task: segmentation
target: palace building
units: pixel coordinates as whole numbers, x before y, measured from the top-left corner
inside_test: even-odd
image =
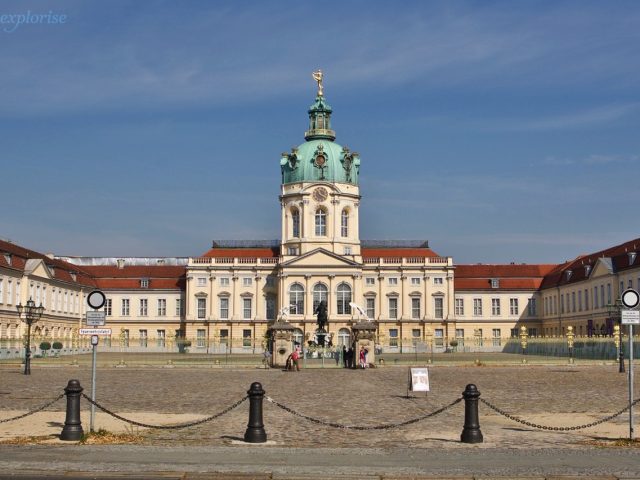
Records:
[[[360,320],[370,319],[376,327],[376,343],[386,351],[412,351],[425,344],[444,350],[452,339],[499,351],[503,341],[515,335],[523,325],[531,336],[559,336],[571,325],[577,335],[611,335],[614,319],[607,306],[613,304],[625,288],[640,288],[640,238],[561,264],[456,265],[452,258],[435,253],[426,241],[368,241],[360,238],[359,211],[362,199],[359,184],[360,169],[367,165],[358,153],[337,143],[331,123],[332,111],[319,84],[318,94],[308,111],[309,123],[303,143],[280,156],[281,184],[281,237],[278,241],[216,240],[200,257],[154,258],[56,257],[40,253],[0,240],[0,350],[13,348],[25,331],[14,307],[30,298],[44,307],[44,314],[37,326],[36,335],[71,342],[76,338],[86,310],[86,295],[95,288],[104,291],[108,299],[104,308],[111,333],[105,345],[143,349],[172,349],[180,339],[190,339],[190,352],[261,352],[268,327],[278,319],[290,323],[294,340],[302,343],[313,339],[316,328],[316,308],[322,300],[328,305],[328,331],[332,346],[349,344],[352,326]]]

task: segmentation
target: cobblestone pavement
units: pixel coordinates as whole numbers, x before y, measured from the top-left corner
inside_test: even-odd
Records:
[[[387,367],[365,370],[309,369],[298,372],[257,369],[110,368],[97,370],[97,400],[110,410],[135,419],[135,412],[156,412],[156,424],[163,424],[163,414],[170,413],[210,415],[220,411],[243,397],[252,382],[261,382],[268,396],[298,412],[328,422],[361,426],[391,425],[429,413],[459,398],[467,383],[476,384],[484,399],[512,414],[532,422],[558,426],[573,426],[591,422],[624,408],[628,399],[627,375],[618,373],[616,365],[596,366],[541,366],[522,365],[509,367],[434,366],[429,368],[431,391],[427,396],[419,392],[406,399],[408,369],[403,367]],[[392,448],[397,447],[461,449],[470,447],[459,442],[464,420],[464,407],[462,402],[438,416],[400,428],[360,431],[335,428],[296,417],[268,402],[264,402],[264,421],[269,440],[278,446],[343,448],[348,447]],[[581,442],[595,438],[618,438],[628,435],[628,413],[608,423],[576,432],[551,432],[535,430],[497,415],[485,406],[480,404],[480,421],[485,442],[473,447],[547,448],[551,445],[564,448],[588,448]],[[59,395],[70,378],[78,379],[90,394],[90,368],[35,368],[30,376],[24,376],[18,371],[0,370],[0,421],[3,411],[34,409]],[[147,445],[219,446],[231,445],[242,439],[248,419],[248,401],[238,408],[213,422],[178,430],[153,430],[144,432]],[[87,430],[89,403],[83,400],[83,421]],[[63,412],[65,404],[62,400],[49,409]],[[640,397],[640,381],[636,381],[635,399]]]

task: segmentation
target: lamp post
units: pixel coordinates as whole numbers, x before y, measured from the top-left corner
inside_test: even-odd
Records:
[[[613,304],[607,304],[607,309],[609,318],[617,319],[618,325],[614,325],[614,342],[616,346],[618,351],[619,365],[619,373],[625,373],[624,356],[624,351],[622,339],[621,308],[621,303],[619,299]]]
[[[568,325],[566,334],[569,353],[569,363],[573,363],[573,353],[574,339],[575,335],[573,331],[573,327]]]
[[[37,322],[41,318],[44,308],[42,305],[36,306],[35,302],[30,298],[23,307],[22,303],[15,306],[17,310],[19,318],[27,324],[27,341],[25,355],[25,362],[24,375],[31,375],[30,366],[30,359],[31,355],[30,348],[31,325]]]
[[[528,336],[528,332],[526,326],[522,325],[520,328],[519,336],[522,349],[523,355],[526,355],[527,342]],[[524,357],[522,361],[522,362],[526,364],[526,360]]]

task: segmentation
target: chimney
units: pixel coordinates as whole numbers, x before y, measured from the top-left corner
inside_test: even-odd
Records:
[[[123,269],[125,264],[125,259],[120,258],[120,259],[117,260],[117,265],[118,269]]]

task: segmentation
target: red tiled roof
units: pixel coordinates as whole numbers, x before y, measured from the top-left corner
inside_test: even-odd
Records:
[[[544,276],[555,269],[557,265],[542,264],[526,265],[519,264],[489,265],[477,264],[479,265],[456,265],[454,280],[454,288],[459,291],[470,290],[537,290],[543,282]],[[499,279],[499,288],[492,288],[491,283],[491,279]]]
[[[185,277],[180,277],[176,278],[155,278],[149,279],[149,286],[144,288],[141,287],[140,279],[132,278],[96,278],[97,287],[106,290],[116,290],[125,289],[129,290],[134,289],[146,290],[163,289],[175,289],[180,290],[185,288]]]
[[[54,267],[53,274],[55,279],[66,282],[89,286],[95,286],[95,281],[83,268],[61,260],[49,257],[36,251],[30,250],[10,242],[0,240],[0,266],[13,269],[20,271],[24,271],[27,260],[31,259],[42,260],[45,265]],[[11,265],[6,261],[5,254],[11,254]],[[75,281],[72,276],[73,272],[75,275]]]
[[[557,269],[546,276],[541,289],[551,288],[567,284],[579,282],[588,278],[587,271],[584,266],[590,265],[592,270],[595,266],[598,258],[611,258],[611,260],[614,271],[619,271],[640,266],[640,237],[609,248],[593,253],[579,256],[575,259],[559,265]],[[634,264],[629,264],[629,253],[638,252]],[[567,270],[571,270],[571,277],[566,274]]]
[[[96,279],[97,286],[106,290],[113,289],[139,289],[143,290],[164,289],[183,289],[185,286],[186,270],[186,266],[168,266],[164,265],[142,266],[133,265],[120,268],[113,265],[106,266],[86,266],[85,269],[89,271]],[[140,279],[149,279],[148,287],[141,287]]]
[[[230,258],[271,258],[279,256],[279,247],[267,248],[220,248],[216,247],[209,250],[201,256],[206,257],[215,257],[217,258],[221,257]]]
[[[512,264],[492,265],[479,264],[475,265],[456,265],[455,278],[499,278],[543,277],[552,271],[558,265],[554,264]]]
[[[436,257],[440,256],[430,249],[428,248],[361,248],[362,256],[368,258],[391,257]]]

